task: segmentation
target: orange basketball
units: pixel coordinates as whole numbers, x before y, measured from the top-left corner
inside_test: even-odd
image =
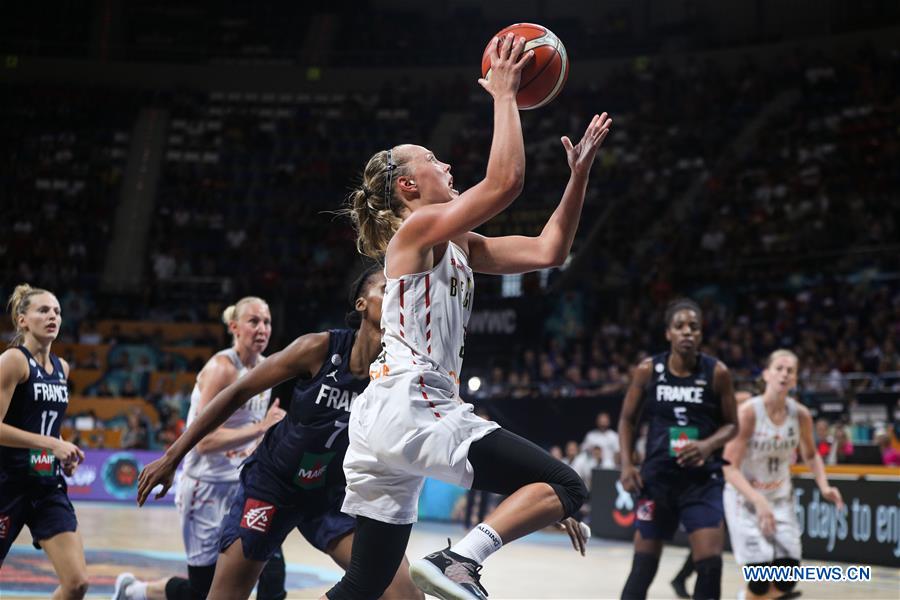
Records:
[[[518,109],[523,110],[534,109],[546,105],[556,97],[562,89],[568,76],[569,65],[566,50],[560,39],[548,29],[540,25],[528,23],[517,23],[505,28],[496,34],[498,38],[512,32],[516,37],[526,38],[525,51],[534,50],[535,54],[522,73],[517,99]],[[490,41],[482,55],[482,76],[488,78],[491,65],[488,51]]]

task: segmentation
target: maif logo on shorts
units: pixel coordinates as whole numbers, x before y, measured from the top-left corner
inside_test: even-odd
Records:
[[[655,507],[655,501],[643,499],[638,502],[636,513],[637,519],[641,521],[652,521],[654,517]]]
[[[294,484],[303,489],[313,489],[323,487],[325,483],[325,476],[328,466],[335,454],[334,452],[319,454],[308,452],[303,455],[299,469],[293,480]]]
[[[7,539],[11,526],[10,517],[6,515],[0,515],[0,540]]]
[[[265,502],[251,498],[248,498],[245,503],[240,526],[243,528],[265,533],[269,530],[275,515],[276,509],[271,503]]]

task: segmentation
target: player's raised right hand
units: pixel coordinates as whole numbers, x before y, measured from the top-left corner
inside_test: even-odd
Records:
[[[506,96],[514,99],[518,91],[522,72],[526,65],[533,57],[534,51],[523,52],[526,41],[524,37],[515,38],[515,34],[509,33],[501,38],[496,38],[491,42],[490,53],[491,69],[487,77],[477,81],[496,99]]]
[[[623,466],[620,476],[620,481],[623,487],[627,492],[634,493],[639,493],[643,486],[643,482],[638,469],[633,464],[628,466]]]
[[[163,456],[147,465],[141,472],[139,477],[137,495],[137,502],[139,506],[142,506],[151,492],[158,484],[162,484],[162,490],[155,495],[156,500],[164,497],[169,489],[173,484],[175,472],[177,467],[177,462],[173,464],[165,454]]]

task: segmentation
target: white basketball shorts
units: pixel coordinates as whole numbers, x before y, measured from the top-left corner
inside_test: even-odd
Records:
[[[801,534],[794,507],[792,494],[780,499],[770,500],[775,521],[775,534],[769,538],[762,534],[754,506],[730,484],[726,484],[723,494],[723,501],[732,549],[737,563],[741,565],[764,563],[770,563],[779,558],[801,559]]]
[[[416,522],[418,499],[426,476],[467,488],[471,486],[474,474],[473,469],[467,458],[470,445],[498,428],[499,424],[474,416],[472,404],[463,403],[442,375],[432,371],[385,376],[375,381],[353,402],[349,427],[349,446],[344,462],[347,485],[342,511],[348,514],[368,517],[386,523],[407,524]]]
[[[240,486],[240,482],[224,482],[218,483],[201,481],[184,474],[176,496],[176,505],[179,513],[188,566],[207,566],[216,564],[219,552],[219,539],[223,522],[229,511]]]

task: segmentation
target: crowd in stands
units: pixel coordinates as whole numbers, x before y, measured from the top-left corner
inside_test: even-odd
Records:
[[[721,359],[729,366],[738,384],[752,390],[769,354],[780,347],[792,348],[800,358],[800,382],[802,392],[829,392],[841,396],[848,392],[882,389],[900,391],[900,285],[893,283],[835,281],[830,284],[737,296],[724,301],[713,296],[698,297],[704,312],[704,351]],[[485,383],[477,390],[477,397],[574,397],[624,393],[631,368],[648,355],[666,350],[663,317],[664,305],[649,297],[637,298],[623,311],[616,313],[603,312],[602,300],[571,293],[560,296],[550,314],[567,315],[566,319],[548,319],[542,345],[529,338],[498,355],[485,356],[466,365],[468,374],[481,376]]]
[[[897,269],[900,228],[894,209],[900,174],[896,166],[900,155],[896,124],[900,119],[900,60],[897,55],[882,55],[866,47],[835,61],[812,55],[790,72],[800,93],[764,123],[742,157],[728,156],[708,178],[687,220],[700,235],[700,259],[694,237],[664,240],[660,254],[666,254],[674,265],[695,258],[693,265],[679,270],[701,274],[734,272],[734,278],[773,278],[801,271],[810,272],[824,265],[849,270],[877,267],[882,270]]]
[[[4,217],[0,222],[0,285],[6,291],[22,281],[39,281],[47,288],[60,290],[63,307],[76,318],[82,318],[89,310],[81,291],[95,291],[111,234],[112,216],[119,199],[119,188],[137,107],[134,94],[89,88],[3,85],[0,89],[0,139],[3,150],[0,154],[0,187]]]
[[[881,425],[868,437],[860,430],[855,437],[851,431],[857,429],[842,421],[832,424],[821,418],[815,421],[814,440],[817,451],[826,465],[867,463],[896,467],[900,466],[900,429]],[[550,453],[573,468],[582,478],[590,490],[592,473],[595,468],[616,469],[621,465],[621,449],[618,435],[611,423],[609,413],[601,412],[596,417],[596,428],[587,432],[582,441],[568,440],[564,445],[554,445],[549,448]],[[634,464],[640,465],[646,456],[648,425],[644,422],[640,427],[633,452]],[[860,448],[873,449],[870,453],[861,452]],[[795,463],[800,458],[795,456]]]
[[[594,111],[609,110],[617,123],[594,171],[576,251],[585,247],[586,234],[597,225],[601,234],[579,281],[562,294],[527,285],[522,293],[546,304],[548,316],[541,336],[512,344],[502,357],[467,348],[467,376],[478,375],[486,382],[472,398],[620,396],[640,358],[665,349],[662,316],[664,303],[677,293],[693,292],[704,308],[705,351],[722,358],[743,385],[751,386],[769,352],[781,346],[796,350],[801,360],[801,391],[843,396],[868,389],[900,389],[900,286],[889,274],[898,270],[897,221],[890,207],[898,183],[896,122],[900,122],[900,59],[864,49],[837,59],[800,53],[772,68],[747,60],[729,69],[699,58],[676,66],[659,60],[633,60],[593,86],[567,88],[551,110],[523,114],[529,165],[525,191],[514,209],[483,226],[484,234],[537,233],[560,198],[568,172],[559,136],[578,137]],[[112,312],[156,322],[209,320],[215,304],[249,294],[263,296],[274,306],[275,350],[300,333],[338,324],[347,282],[359,267],[349,226],[331,215],[371,153],[404,139],[427,143],[440,114],[459,110],[461,121],[444,142],[458,188],[480,180],[491,135],[489,98],[471,82],[449,82],[430,88],[390,88],[375,94],[285,94],[169,91],[146,101],[167,111],[169,125],[145,265],[148,279],[142,296],[113,302],[99,286],[132,128],[143,98],[135,92],[69,87],[5,86],[0,105],[0,136],[4,141],[0,173],[6,219],[0,224],[0,290],[26,280],[58,292],[65,317],[60,342],[99,346],[95,353],[63,355],[78,370],[96,372],[96,378],[78,392],[88,397],[143,398],[154,408],[156,419],[130,409],[114,418],[73,414],[70,425],[78,431],[122,428],[125,447],[165,446],[182,427],[192,381],[170,384],[153,373],[196,373],[205,356],[179,357],[152,328],[141,334],[97,327]],[[763,123],[747,148],[733,149],[734,138],[773,100],[774,90],[788,90],[783,106]],[[478,278],[478,302],[502,297],[501,278]],[[222,346],[222,337],[197,335],[191,342],[212,352]],[[697,193],[685,213],[670,210],[677,200]],[[86,416],[98,427],[74,427]]]

